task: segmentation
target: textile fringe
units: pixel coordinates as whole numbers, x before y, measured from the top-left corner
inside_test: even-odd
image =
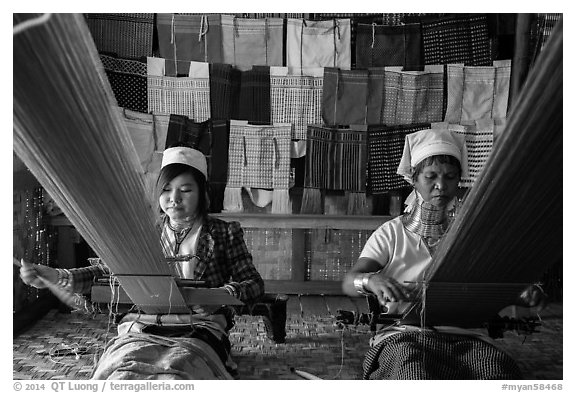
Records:
[[[273,191],[272,202],[271,213],[276,214],[289,214],[292,212],[289,194],[289,189],[274,189]]]
[[[242,189],[238,187],[226,187],[224,191],[223,211],[228,212],[243,212]]]
[[[320,189],[314,188],[304,188],[303,192],[301,208],[300,214],[323,214],[322,203],[322,197]]]
[[[366,193],[362,192],[346,192],[347,204],[347,210],[346,215],[369,215],[369,210],[367,200]]]

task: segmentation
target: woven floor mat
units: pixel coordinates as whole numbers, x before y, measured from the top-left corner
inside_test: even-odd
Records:
[[[290,371],[291,367],[311,373],[323,379],[360,379],[362,372],[362,362],[368,347],[368,341],[371,335],[366,325],[343,329],[335,325],[331,317],[302,316],[298,314],[290,314],[287,320],[286,329],[287,335],[285,344],[276,344],[267,338],[262,318],[257,316],[236,316],[236,326],[230,331],[230,340],[233,346],[233,357],[238,365],[239,378],[247,380],[264,379],[274,380],[301,379]],[[95,357],[102,353],[105,343],[116,334],[115,325],[109,325],[107,315],[101,314],[93,318],[78,314],[64,314],[52,309],[48,314],[23,334],[13,339],[13,379],[86,379],[90,377]],[[560,314],[543,317],[539,332],[525,337],[512,332],[506,332],[504,338],[496,341],[498,346],[507,351],[517,360],[526,379],[563,379],[562,316],[560,307]]]

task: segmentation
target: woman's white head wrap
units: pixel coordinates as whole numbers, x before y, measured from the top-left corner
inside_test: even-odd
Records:
[[[400,163],[397,170],[397,174],[401,175],[409,184],[413,185],[413,170],[420,162],[429,157],[436,155],[449,155],[458,159],[461,167],[461,177],[467,176],[468,172],[468,157],[464,135],[459,134],[446,129],[438,128],[434,128],[420,131],[406,135],[403,153]],[[412,206],[417,199],[414,190],[408,197],[405,202],[407,206],[406,211],[411,211]]]
[[[166,149],[163,154],[161,169],[170,164],[182,164],[187,165],[196,169],[202,173],[206,179],[208,178],[206,158],[203,153],[195,149],[187,147],[180,146]]]

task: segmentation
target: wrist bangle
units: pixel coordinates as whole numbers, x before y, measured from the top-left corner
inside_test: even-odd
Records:
[[[372,274],[368,273],[362,273],[357,275],[356,275],[353,281],[353,284],[357,292],[362,295],[367,295],[370,293],[367,289],[366,285],[370,275]]]

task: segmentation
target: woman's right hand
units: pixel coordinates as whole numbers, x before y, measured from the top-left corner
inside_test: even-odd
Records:
[[[381,305],[385,305],[390,302],[407,301],[410,299],[409,289],[394,279],[386,276],[381,273],[377,273],[372,275],[371,275],[367,283],[367,289],[377,296],[378,300]]]
[[[47,266],[26,262],[23,258],[21,261],[20,276],[23,282],[28,285],[38,288],[46,288],[47,283],[57,284],[58,276],[56,269]]]

